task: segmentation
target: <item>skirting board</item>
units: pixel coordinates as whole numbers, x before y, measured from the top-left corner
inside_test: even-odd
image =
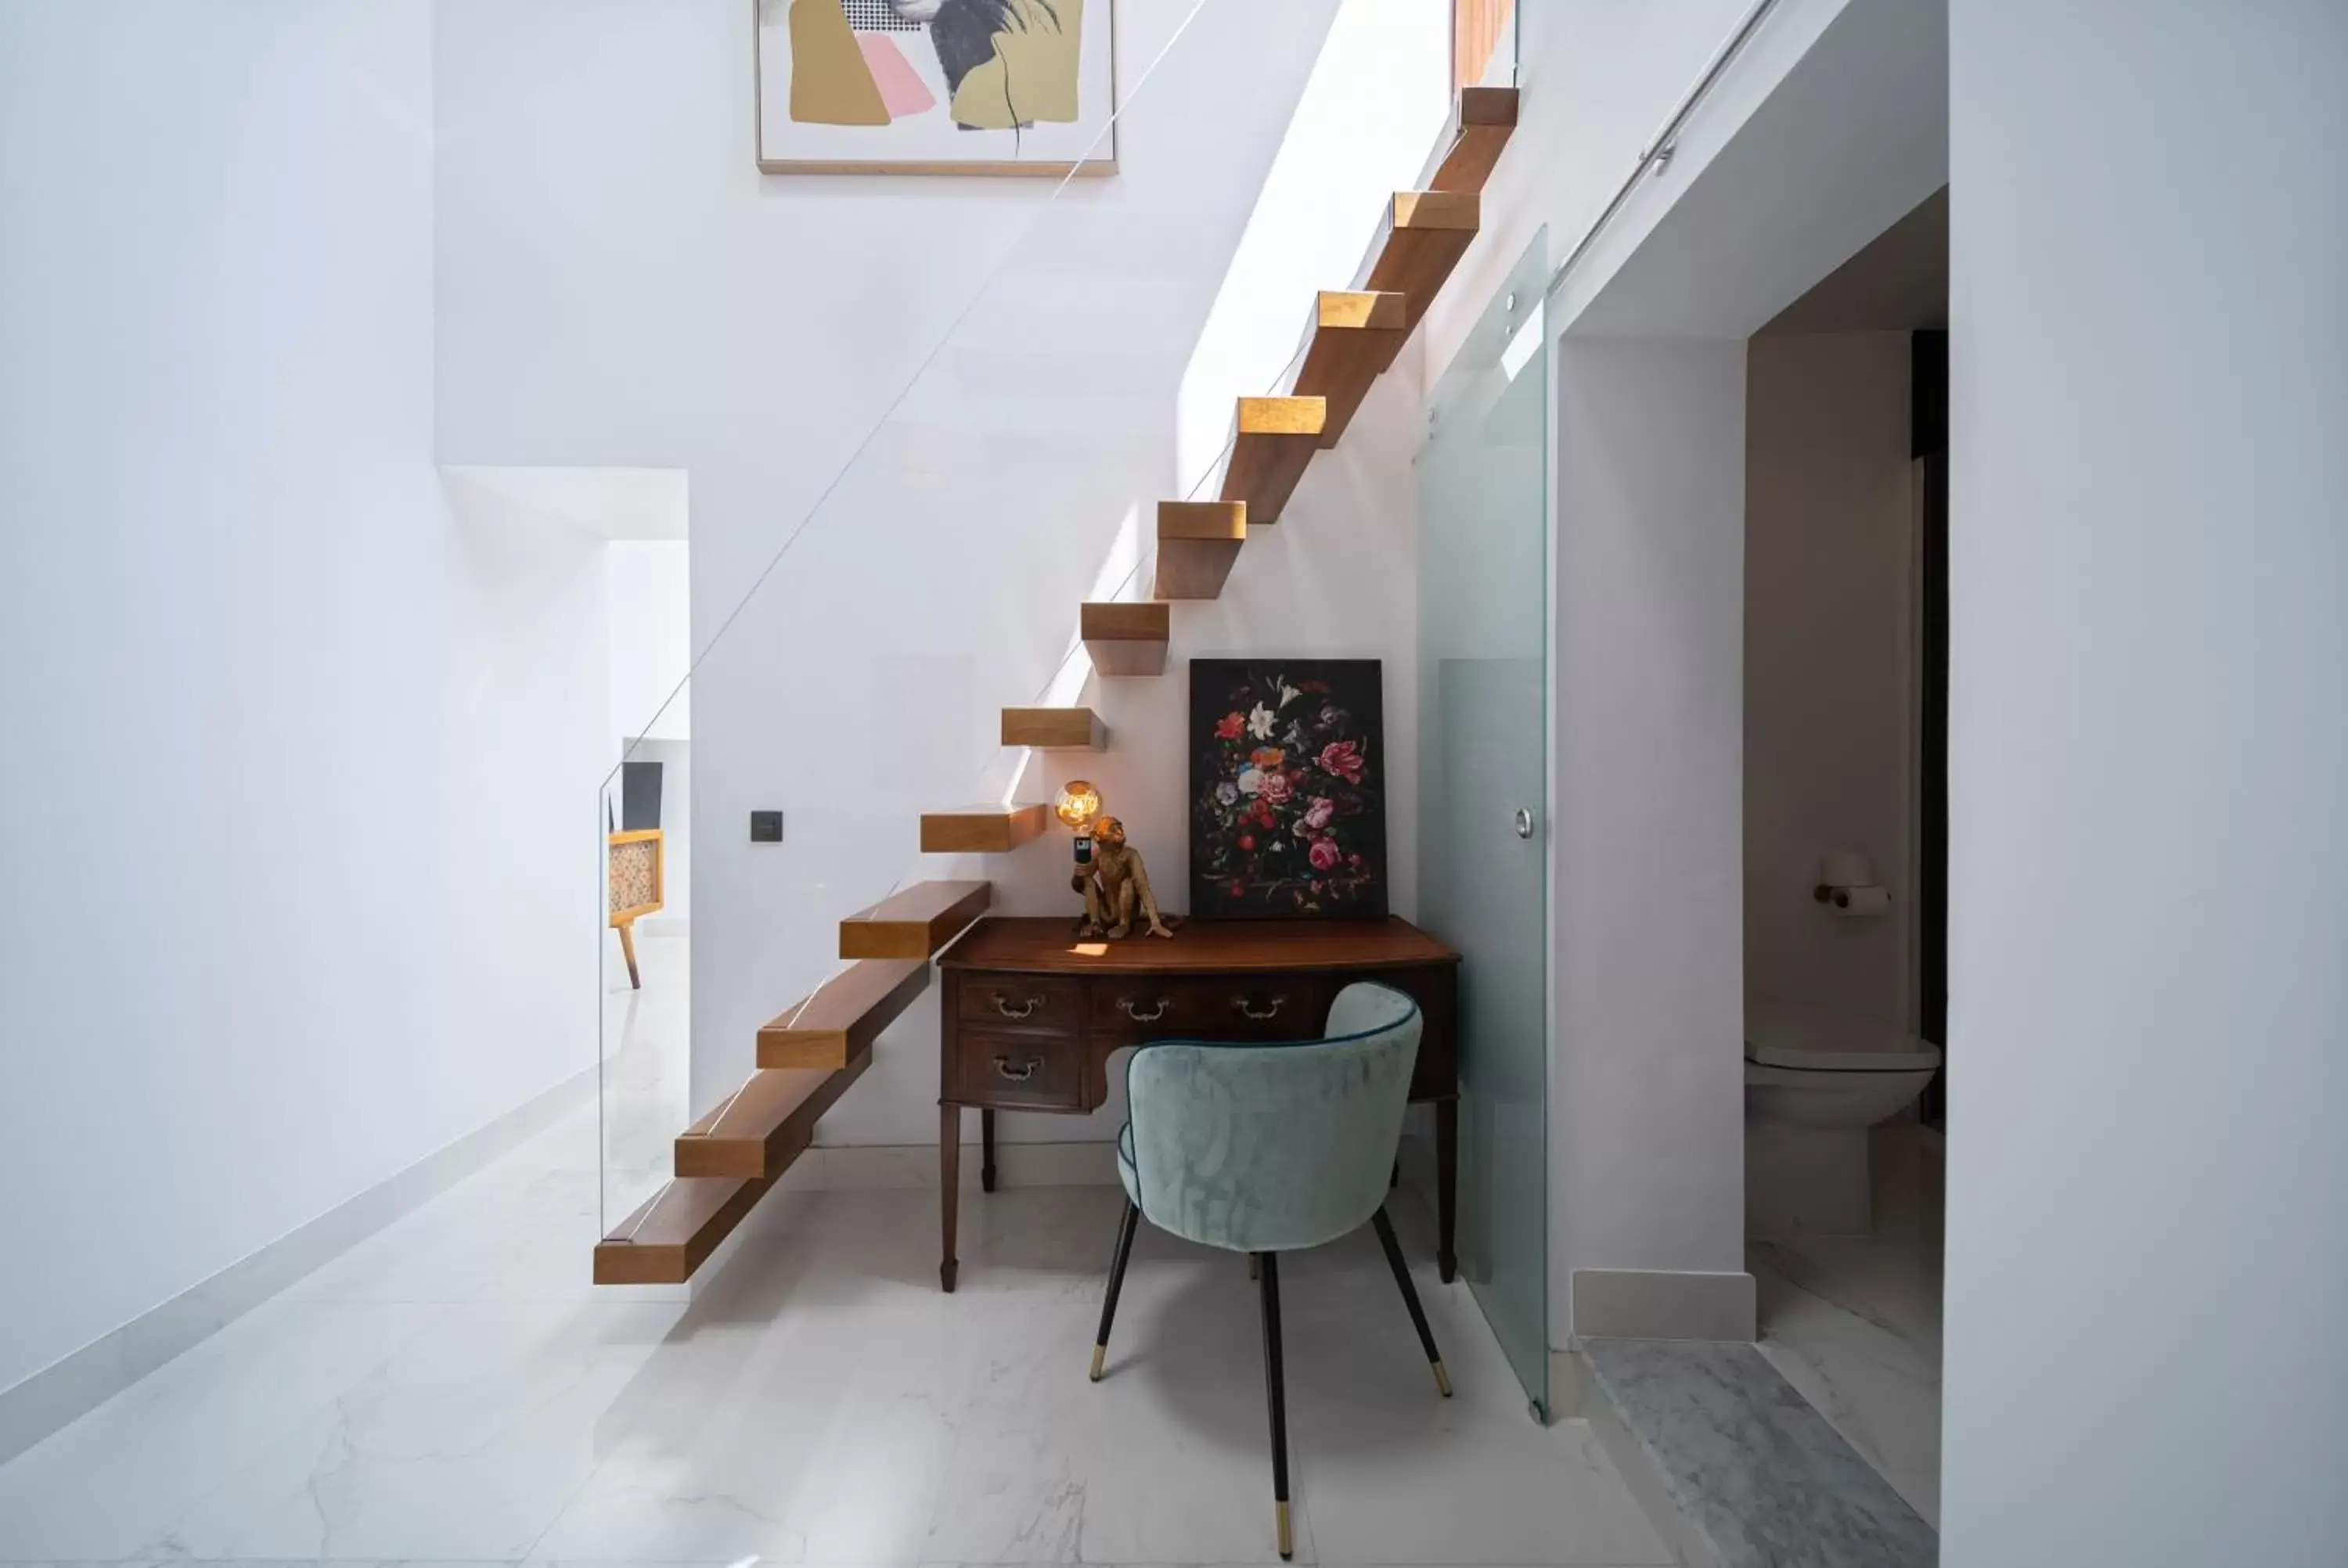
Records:
[[[564,1114],[593,1099],[597,1070],[592,1066],[325,1213],[0,1393],[0,1463],[12,1458],[208,1337],[263,1302],[560,1121]]]
[[[778,1190],[936,1189],[942,1170],[935,1144],[818,1146],[803,1152],[779,1184]],[[1118,1183],[1113,1143],[1105,1141],[997,1143],[997,1178],[1001,1185],[1030,1187],[1115,1185]],[[960,1151],[961,1179],[965,1187],[978,1184],[983,1160],[975,1126],[965,1129]]]
[[[1576,1341],[1594,1337],[1753,1342],[1757,1329],[1756,1284],[1750,1273],[1576,1269],[1571,1276],[1570,1327]]]

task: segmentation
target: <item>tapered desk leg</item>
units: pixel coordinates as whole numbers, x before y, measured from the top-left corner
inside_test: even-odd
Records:
[[[949,1105],[942,1107],[940,1132],[942,1246],[940,1276],[943,1291],[950,1294],[955,1290],[957,1266],[956,1250],[959,1188],[959,1153],[961,1132],[961,1107]]]
[[[1438,1276],[1446,1284],[1452,1282],[1457,1275],[1456,1234],[1457,1174],[1458,1109],[1456,1097],[1436,1101],[1438,1220]]]
[[[997,1184],[995,1156],[995,1112],[990,1108],[982,1110],[981,1120],[983,1151],[982,1168],[982,1191],[991,1194],[996,1190]]]

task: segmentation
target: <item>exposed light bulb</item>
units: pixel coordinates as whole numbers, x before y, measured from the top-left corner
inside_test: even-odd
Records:
[[[1056,814],[1063,824],[1080,835],[1085,835],[1102,809],[1101,797],[1094,785],[1084,780],[1073,780],[1063,785],[1056,808]]]

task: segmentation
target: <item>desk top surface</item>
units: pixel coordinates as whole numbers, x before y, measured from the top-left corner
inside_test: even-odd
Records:
[[[1210,973],[1262,970],[1378,968],[1457,962],[1458,953],[1402,919],[1183,922],[1170,939],[1137,936],[1116,941],[1077,939],[1074,917],[991,917],[980,920],[937,958],[942,968],[1066,974]]]

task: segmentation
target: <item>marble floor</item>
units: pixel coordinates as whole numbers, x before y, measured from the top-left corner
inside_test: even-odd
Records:
[[[0,1469],[0,1563],[221,1560],[752,1563],[1252,1563],[1274,1560],[1256,1297],[1239,1260],[1145,1233],[1128,1279],[1106,1380],[1085,1377],[1118,1201],[1110,1188],[1042,1188],[964,1195],[962,1291],[937,1292],[933,1193],[778,1190],[750,1218],[741,1253],[693,1300],[594,1288],[588,1281],[602,1167],[596,1115],[590,1107],[360,1245]],[[1438,1399],[1373,1238],[1363,1234],[1282,1268],[1299,1563],[1662,1564],[1672,1561],[1585,1423],[1540,1428],[1464,1287],[1435,1281],[1424,1214],[1406,1198],[1395,1208],[1458,1398]]]
[[[689,1123],[690,1005],[690,938],[654,921],[641,923],[637,941],[641,988],[631,987],[615,938],[607,938],[603,969],[603,1058],[598,1083],[601,1115],[598,1130],[602,1150],[602,1197],[608,1229],[654,1193],[672,1173],[674,1140]]]
[[[1748,1267],[1757,1281],[1762,1353],[1929,1523],[1939,1523],[1943,1160],[1927,1133],[1912,1123],[1879,1127],[1873,1143],[1875,1225],[1869,1236],[1749,1243]]]

